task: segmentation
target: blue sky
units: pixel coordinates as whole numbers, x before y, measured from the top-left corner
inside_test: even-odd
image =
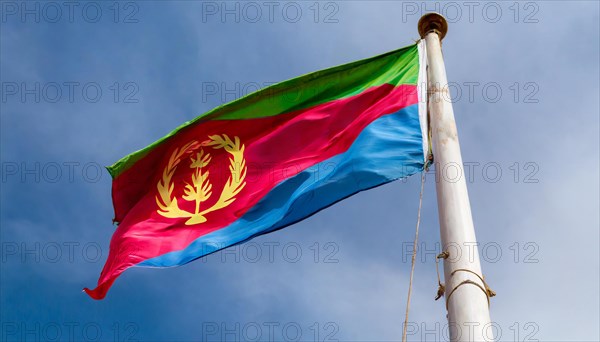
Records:
[[[367,57],[408,45],[418,38],[416,24],[421,14],[438,7],[451,23],[443,45],[463,154],[470,168],[468,185],[484,275],[498,295],[492,300],[491,313],[501,340],[599,341],[599,44],[599,4],[594,1],[487,2],[332,1],[248,2],[152,1],[128,2],[0,2],[1,144],[1,259],[0,300],[1,340],[181,341],[235,339],[278,340],[400,340],[404,312],[420,180],[417,176],[358,194],[298,224],[187,265],[171,269],[130,269],[117,281],[105,301],[92,301],[80,289],[96,284],[113,230],[109,175],[101,167],[151,143],[185,121],[256,88],[309,72]],[[413,291],[410,340],[445,340],[445,311],[443,302],[433,300],[437,287],[434,259],[439,237],[433,172],[426,179],[420,247]]]

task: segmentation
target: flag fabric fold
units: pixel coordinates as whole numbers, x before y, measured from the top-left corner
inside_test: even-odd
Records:
[[[271,86],[219,107],[186,123],[155,143],[123,158],[108,168],[113,179],[112,192],[115,220],[119,224],[111,240],[108,258],[95,289],[84,289],[93,299],[102,299],[117,277],[132,266],[161,267],[179,266],[214,252],[290,225],[356,193],[422,171],[428,156],[426,99],[425,46],[420,43],[371,58],[312,73]]]

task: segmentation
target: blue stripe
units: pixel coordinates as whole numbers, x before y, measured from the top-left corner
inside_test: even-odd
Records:
[[[299,221],[333,204],[358,192],[384,184],[397,179],[409,176],[422,170],[424,165],[424,157],[418,111],[418,105],[411,105],[395,113],[383,116],[365,128],[347,151],[315,165],[280,183],[243,216],[228,226],[200,237],[183,250],[171,252],[143,261],[137,266],[158,267],[179,266],[219,250],[248,240],[254,237],[280,229]]]

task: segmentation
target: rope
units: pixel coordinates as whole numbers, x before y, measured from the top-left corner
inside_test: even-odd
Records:
[[[445,292],[445,287],[443,283],[441,281],[439,269],[439,259],[447,259],[449,256],[449,252],[445,251],[436,256],[435,264],[436,262],[436,270],[438,282],[438,290],[437,294],[435,298],[436,301],[441,298],[444,294]]]
[[[466,269],[461,268],[454,270],[451,274],[451,278],[456,273],[460,271],[467,272],[473,274],[479,278],[483,284],[483,287],[479,284],[471,280],[465,280],[460,283],[452,289],[446,298],[446,309],[448,309],[448,303],[452,294],[461,286],[467,284],[471,284],[476,286],[483,291],[486,296],[488,303],[488,307],[490,304],[490,298],[496,296],[496,294],[489,286],[482,276],[473,271]],[[436,271],[438,279],[438,291],[435,299],[436,301],[440,298],[445,295],[445,285],[441,282],[438,264],[438,259],[446,259],[449,257],[449,253],[445,251],[436,256]]]
[[[420,193],[419,200],[418,212],[416,226],[415,237],[413,245],[413,252],[411,262],[411,270],[408,291],[405,318],[403,326],[403,330],[402,341],[406,342],[407,329],[407,325],[409,316],[410,303],[412,290],[412,286],[414,274],[415,264],[417,249],[419,230],[421,216],[422,202],[424,190],[426,168],[422,172]]]
[[[484,286],[484,287],[477,283],[471,280],[464,280],[451,290],[446,299],[446,308],[448,308],[448,303],[452,294],[457,290],[457,288],[465,284],[470,284],[475,285],[485,293],[489,307],[490,303],[490,298],[496,296],[496,294],[488,285],[482,276],[473,271],[466,269],[455,269],[451,274],[453,277],[455,273],[460,271],[467,272],[476,275],[480,279]]]
[[[452,277],[456,272],[462,271],[471,273],[475,275],[480,279],[483,284],[485,288],[485,291],[488,297],[492,297],[496,296],[496,294],[488,285],[483,276],[481,276],[475,272],[467,269],[455,269],[451,274]]]

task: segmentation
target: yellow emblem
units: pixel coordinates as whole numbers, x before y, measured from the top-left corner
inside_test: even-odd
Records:
[[[162,216],[168,218],[189,218],[184,224],[191,225],[207,222],[206,214],[226,207],[236,200],[235,196],[246,186],[245,178],[247,169],[244,156],[245,147],[237,136],[232,141],[226,134],[209,136],[209,140],[202,143],[194,141],[174,150],[162,174],[162,179],[158,181],[157,186],[158,194],[155,198],[159,208],[157,212]],[[210,208],[202,209],[202,203],[208,200],[212,194],[212,185],[209,179],[209,173],[206,169],[211,160],[210,154],[206,153],[202,147],[211,147],[215,149],[223,149],[231,155],[229,168],[230,175],[221,192],[219,199]],[[182,199],[189,201],[195,201],[195,211],[191,212],[179,208],[177,196],[173,196],[174,185],[172,178],[179,164],[185,156],[198,148],[200,146],[200,151],[190,157],[190,168],[194,169],[190,183],[186,182]]]

